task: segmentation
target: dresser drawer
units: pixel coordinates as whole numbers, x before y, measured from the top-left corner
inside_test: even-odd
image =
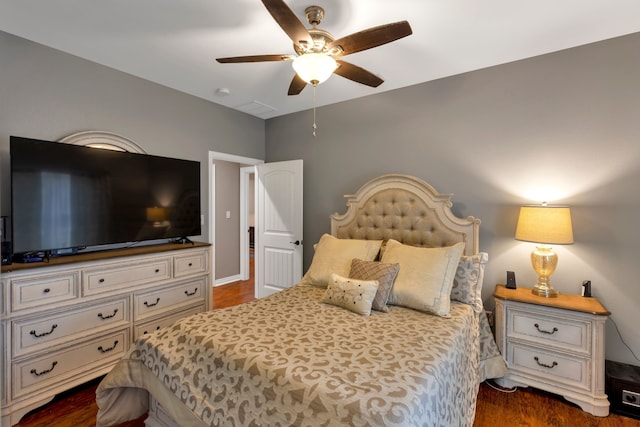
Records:
[[[550,383],[568,387],[575,389],[589,390],[590,380],[590,359],[557,353],[543,349],[512,343],[508,343],[507,354],[506,356],[509,369],[513,371],[531,375],[550,385]]]
[[[51,274],[46,274],[35,277],[24,277],[11,280],[11,310],[16,311],[46,305],[50,305],[55,303],[74,299],[78,297],[79,272],[75,271],[68,271]]]
[[[14,356],[19,356],[63,343],[82,336],[91,335],[111,328],[127,326],[130,320],[129,311],[129,298],[126,297],[115,301],[105,302],[89,307],[69,311],[37,319],[13,321],[13,328],[14,341],[13,350]]]
[[[75,346],[35,358],[12,363],[13,377],[13,398],[17,398],[26,394],[40,392],[46,388],[71,379],[85,372],[102,367],[107,367],[121,358],[129,347],[129,333],[127,328],[103,337],[83,342]]]
[[[168,288],[157,290],[150,292],[136,293],[134,297],[134,320],[139,320],[159,313],[166,310],[180,307],[184,305],[200,303],[204,303],[204,295],[206,295],[204,287],[208,285],[205,277]]]
[[[205,311],[204,310],[204,305],[200,305],[177,313],[162,317],[162,318],[139,324],[134,329],[134,340],[141,336],[171,325],[175,322],[185,317]]]
[[[184,255],[178,255],[174,256],[174,277],[183,277],[208,272],[206,252],[198,252]]]
[[[171,278],[171,257],[148,260],[146,262],[124,263],[118,263],[95,269],[88,269],[83,272],[83,295],[92,295],[119,289],[126,288],[132,289],[140,285],[164,281]]]
[[[514,307],[509,307],[507,313],[511,327],[508,333],[508,338],[521,340],[546,346],[551,346],[559,349],[578,352],[587,355],[591,353],[591,322],[581,321],[575,318],[562,317],[561,311],[557,310],[552,312],[535,310],[528,306],[526,311]]]

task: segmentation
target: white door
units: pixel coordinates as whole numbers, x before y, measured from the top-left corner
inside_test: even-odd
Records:
[[[255,232],[256,264],[255,295],[259,298],[267,296],[298,283],[302,276],[303,247],[302,243],[303,185],[303,160],[293,160],[291,161],[268,163],[256,165],[256,228]]]

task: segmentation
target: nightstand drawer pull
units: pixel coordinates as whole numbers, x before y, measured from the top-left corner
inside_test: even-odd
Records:
[[[147,307],[152,307],[158,304],[161,298],[157,297],[155,302],[154,303],[150,303],[146,301],[144,301],[144,305]]]
[[[546,368],[551,369],[558,365],[559,364],[555,361],[553,361],[552,365],[550,365],[540,362],[538,357],[536,356],[535,355],[534,359],[539,366]]]
[[[114,350],[116,347],[118,343],[118,340],[115,340],[113,346],[109,348],[104,348],[101,346],[98,347],[98,350],[102,353],[106,353]]]
[[[539,332],[551,335],[558,331],[558,328],[554,327],[553,330],[549,331],[541,329],[538,323],[534,324],[535,327]]]
[[[184,292],[187,296],[191,296],[196,295],[198,288],[195,288],[193,292],[191,294],[189,291],[185,290]]]
[[[53,361],[51,368],[40,372],[37,372],[36,369],[33,369],[29,372],[32,374],[36,376],[40,376],[46,374],[50,372],[54,369],[58,362],[57,361]]]
[[[57,324],[53,324],[50,330],[50,331],[39,334],[34,330],[32,330],[30,331],[30,335],[32,335],[36,338],[38,338],[46,336],[51,334],[58,326]]]
[[[117,314],[118,310],[119,309],[115,308],[113,314],[111,315],[103,315],[102,313],[98,313],[98,315],[97,315],[100,319],[105,320],[111,318],[112,318]]]

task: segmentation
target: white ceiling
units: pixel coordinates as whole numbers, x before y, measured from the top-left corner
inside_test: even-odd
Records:
[[[272,18],[260,0],[2,0],[0,4],[0,30],[46,45],[213,102],[244,111],[264,119],[311,108],[313,104],[313,91],[309,86],[298,96],[286,96],[293,73],[290,62],[219,64],[214,59],[218,57],[264,54],[294,53],[290,40]],[[320,26],[337,38],[371,27],[407,19],[411,25],[414,34],[389,44],[345,57],[349,61],[382,77],[386,82],[377,88],[370,88],[335,75],[317,88],[317,104],[324,105],[365,96],[465,72],[640,31],[640,1],[632,0],[284,0],[306,25],[303,9],[314,4],[325,8],[325,18]],[[229,89],[229,95],[220,96],[219,89]]]

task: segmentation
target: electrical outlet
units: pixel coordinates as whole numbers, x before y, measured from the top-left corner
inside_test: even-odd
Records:
[[[626,390],[622,390],[622,402],[623,404],[635,407],[640,408],[640,393],[638,393]]]

